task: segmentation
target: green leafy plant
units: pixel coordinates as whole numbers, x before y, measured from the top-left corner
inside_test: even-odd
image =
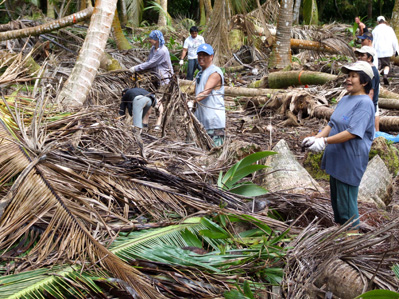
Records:
[[[269,167],[265,165],[253,164],[266,157],[271,155],[276,154],[276,152],[270,151],[263,151],[261,152],[257,152],[247,156],[238,162],[227,171],[224,175],[220,172],[217,184],[219,188],[245,197],[252,197],[266,194],[268,191],[264,188],[255,184],[252,182],[248,181],[240,183],[240,181],[247,176],[257,171]]]

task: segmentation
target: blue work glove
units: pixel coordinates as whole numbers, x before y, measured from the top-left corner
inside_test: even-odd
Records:
[[[322,137],[320,138],[315,138],[315,140],[313,144],[309,147],[309,150],[312,151],[316,153],[320,152],[324,150],[326,146],[325,139],[326,138]]]

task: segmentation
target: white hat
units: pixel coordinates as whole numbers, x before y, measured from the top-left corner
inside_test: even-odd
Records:
[[[356,54],[356,52],[361,53],[365,53],[371,55],[373,58],[372,62],[373,61],[375,56],[376,56],[376,52],[374,48],[369,46],[362,46],[360,49],[356,49],[355,52]]]
[[[373,79],[374,75],[372,68],[368,62],[362,61],[358,61],[354,63],[346,66],[343,66],[341,70],[343,73],[347,74],[351,71],[362,71],[367,74],[370,78],[371,79]]]
[[[385,21],[383,22],[387,21],[386,20],[384,16],[381,16],[377,17],[377,22]]]

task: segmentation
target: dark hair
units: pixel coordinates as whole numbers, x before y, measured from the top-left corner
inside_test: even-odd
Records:
[[[196,26],[192,26],[190,29],[190,33],[197,32],[199,31],[197,27]]]
[[[359,74],[359,78],[360,84],[364,84],[367,83],[364,87],[365,93],[368,94],[372,88],[372,80],[365,72],[361,71],[355,71]]]
[[[370,58],[372,58],[371,61],[372,62],[374,62],[374,58],[371,54],[367,53],[366,53],[368,58],[372,57]]]

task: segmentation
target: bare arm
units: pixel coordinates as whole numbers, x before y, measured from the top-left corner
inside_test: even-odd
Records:
[[[207,97],[208,97],[212,90],[216,89],[214,90],[220,89],[220,88],[222,84],[221,80],[221,76],[216,72],[214,73],[213,73],[209,76],[208,80],[205,85],[204,91],[200,92],[196,97],[195,100],[197,101],[201,101]]]
[[[188,48],[183,48],[182,55],[181,54],[181,59],[182,61],[185,57],[188,51]]]
[[[342,143],[355,138],[357,137],[356,135],[352,134],[346,130],[334,135],[327,138],[327,143],[329,144],[333,144]],[[326,126],[321,132],[316,135],[316,137],[327,137],[331,130],[331,128],[330,126]]]

